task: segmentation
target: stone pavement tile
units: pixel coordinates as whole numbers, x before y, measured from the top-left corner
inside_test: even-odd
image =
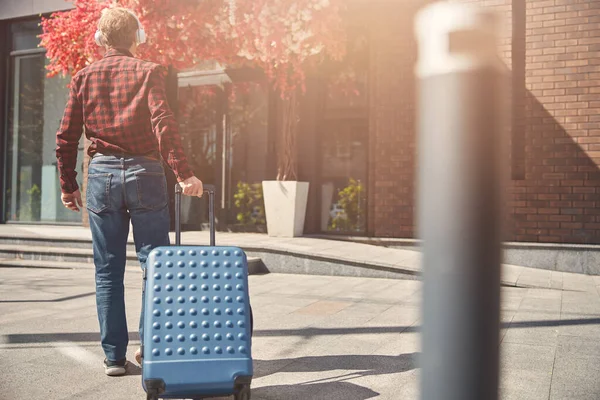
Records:
[[[545,393],[543,390],[539,392],[535,392],[531,390],[524,389],[503,388],[499,388],[499,396],[500,400],[548,400],[548,393]]]
[[[562,290],[563,288],[564,272],[552,271],[551,274],[551,279],[550,283],[552,289]]]
[[[517,285],[528,286],[541,287],[545,288],[550,287],[551,277],[551,271],[531,269],[528,269],[523,271],[517,282]]]
[[[341,354],[332,353],[325,355],[305,356],[276,361],[281,363],[288,362],[286,366],[274,374],[256,379],[252,397],[275,399],[330,399],[366,399],[376,397],[381,394],[370,385],[375,382],[388,382],[386,386],[390,386],[390,379],[395,380],[400,388],[402,379],[414,366],[410,355],[391,356],[385,355],[381,356],[369,355]],[[260,361],[257,366],[258,370],[270,368],[262,366],[274,361]],[[353,390],[347,390],[345,384],[350,384],[348,388]],[[385,396],[380,398],[394,398]]]
[[[529,288],[525,288],[516,286],[509,286],[501,285],[501,299],[506,298],[510,298],[517,297],[521,298],[525,296]]]
[[[563,294],[562,309],[563,313],[597,314],[600,314],[600,297],[596,293],[584,292],[566,292]]]
[[[563,291],[559,290],[552,290],[541,288],[527,288],[526,291],[526,298],[538,299],[555,300],[561,300]]]
[[[590,280],[590,277],[588,275],[584,275],[569,273],[563,273],[563,290],[568,291],[592,291],[595,285],[593,280]]]
[[[550,345],[534,345],[511,343],[505,343],[500,347],[501,367],[504,375],[505,370],[517,369],[547,375],[551,374],[554,362],[555,352],[555,347]]]
[[[400,334],[394,330],[388,330],[382,329],[372,330],[368,329],[349,329],[347,333],[335,337],[335,340],[330,343],[321,355],[326,355],[330,356],[339,355],[349,356],[347,358],[361,355],[367,357],[371,357],[376,350],[380,348],[382,344],[396,340]],[[399,360],[404,358],[403,354],[396,354]],[[379,354],[378,357],[382,358],[386,356]]]
[[[520,276],[524,268],[508,264],[503,264],[501,270],[501,279],[504,283],[512,285],[516,285]]]
[[[508,310],[501,310],[500,319],[501,325],[503,329],[508,329],[508,328],[510,324],[513,320],[515,315],[516,315],[516,311],[510,309]]]
[[[350,302],[341,302],[337,301],[319,300],[321,301],[314,302],[304,307],[300,308],[293,313],[298,314],[320,316],[325,316],[334,314],[348,307],[353,304]]]
[[[99,353],[90,351],[90,362],[83,364],[74,361],[67,356],[54,350],[51,354],[20,364],[18,368],[3,369],[3,381],[7,386],[3,388],[2,395],[7,399],[61,399],[75,394],[78,390],[79,385],[56,384],[62,382],[83,382],[90,383],[105,377],[101,363],[103,359]],[[36,378],[32,382],[32,377]]]
[[[302,295],[312,295],[321,296],[322,298],[336,296],[344,296],[352,292],[352,288],[362,283],[365,278],[352,277],[347,280],[339,280],[329,285],[320,286],[305,290]]]
[[[399,390],[397,389],[390,392],[385,392],[388,393],[386,397],[390,400],[399,399],[415,400],[419,399],[420,389],[420,370],[415,370],[407,375],[407,383],[402,385]],[[394,386],[391,387],[394,389]]]
[[[2,326],[0,333],[0,343],[9,340],[32,343],[36,343],[36,335],[40,335],[40,340],[45,340],[45,338],[55,335],[57,340],[61,340],[61,336],[64,336],[65,340],[71,335],[75,335],[79,332],[94,332],[98,330],[98,320],[95,313],[90,312],[83,316],[75,318],[57,318],[53,315],[42,314],[34,320],[22,320],[15,322],[10,322]],[[64,313],[59,316],[64,317]]]
[[[0,388],[2,384],[15,369],[20,370],[20,366],[29,363],[34,363],[38,360],[55,354],[56,350],[51,344],[24,344],[18,345],[2,344],[0,347],[0,354],[3,354],[0,358],[0,367],[4,371],[2,379],[0,379]]]
[[[390,355],[413,354],[415,363],[418,367],[419,361],[418,356],[421,351],[421,338],[420,333],[413,330],[408,330],[397,335],[393,338],[381,343],[380,347],[373,351],[373,355]]]
[[[283,399],[292,400],[304,400],[308,399],[315,400],[364,400],[379,397],[379,393],[367,388],[348,381],[342,380],[336,381],[334,375],[330,381],[325,381],[319,380],[313,383],[306,383],[302,381],[292,381],[286,384],[278,382],[267,381],[267,383],[258,382],[257,387],[252,390],[252,399],[265,400],[279,400]]]
[[[600,398],[600,364],[597,358],[592,358],[581,353],[562,353],[560,357],[557,356],[552,379],[552,389],[551,398],[583,398],[596,399]]]
[[[396,326],[407,327],[416,324],[420,318],[421,309],[417,307],[396,305],[389,308],[372,319],[368,321],[367,326]]]
[[[353,287],[353,292],[357,292],[366,293],[372,295],[389,289],[393,287],[397,290],[396,286],[394,281],[387,279],[382,279],[372,278],[370,279],[366,279],[361,283]],[[405,282],[404,280],[400,282]]]
[[[380,314],[392,307],[392,305],[388,303],[356,302],[333,315],[329,319],[336,323],[343,323],[347,321],[357,322],[362,324],[366,323]]]
[[[321,331],[308,328],[300,328],[287,331],[285,336],[272,336],[266,337],[258,336],[253,338],[253,357],[260,359],[274,359],[313,355],[325,353],[337,336],[327,331]]]
[[[565,336],[570,336],[584,338],[600,338],[600,315],[580,314],[570,314],[562,317],[561,325],[558,329],[560,335]]]
[[[527,399],[536,399],[545,400],[549,397],[552,376],[551,372],[543,373],[520,369],[516,365],[515,367],[502,369],[500,379],[499,390],[501,394],[501,399],[512,399],[516,400]]]
[[[257,304],[262,304],[267,306],[265,311],[272,314],[273,312],[272,307],[278,308],[278,306],[284,311],[289,312],[293,312],[297,310],[319,301],[319,300],[312,297],[307,297],[299,295],[272,294],[268,296],[251,296],[251,302],[255,297],[257,300]],[[291,311],[287,311],[288,307]]]
[[[27,325],[31,323],[30,321],[39,319],[40,318],[49,318],[61,312],[59,311],[50,311],[42,308],[36,307],[37,308],[24,309],[18,308],[9,309],[8,311],[4,310],[0,313],[0,327],[5,327],[9,325],[14,324],[21,322]]]
[[[412,361],[407,357],[389,357],[380,359],[376,358],[372,358],[376,363],[373,369],[360,372],[358,376],[349,380],[363,387],[366,387],[380,394],[377,399],[387,399],[418,400],[418,379],[417,372]],[[392,363],[392,365],[385,365],[388,363]]]
[[[549,399],[552,400],[597,400],[599,396],[597,393],[590,393],[580,394],[567,391],[562,392],[553,392]]]
[[[554,347],[550,346],[536,346],[508,343],[503,343],[500,350],[501,360],[500,386],[503,399],[547,399],[550,391],[553,363],[554,365]]]
[[[298,275],[293,275],[294,277],[292,282],[288,281],[284,283],[280,283],[273,286],[269,292],[271,294],[276,294],[291,295],[304,293],[306,291],[323,287],[327,284],[329,280],[323,279],[298,279]]]
[[[511,298],[502,298],[501,301],[500,306],[502,311],[504,312],[508,312],[513,314],[517,312],[519,309],[521,305],[523,298],[521,297],[513,297]]]
[[[519,308],[520,313],[528,312],[533,313],[537,312],[550,313],[555,313],[559,314],[561,310],[562,303],[560,297],[556,298],[541,298],[526,296],[522,301]]]
[[[564,336],[560,335],[557,350],[557,359],[565,356],[572,355],[581,358],[590,358],[596,360],[600,360],[600,342],[597,338],[570,336]]]
[[[378,299],[395,302],[401,302],[412,297],[416,295],[420,295],[420,290],[422,286],[422,283],[418,281],[399,280],[395,282],[389,287],[385,289],[371,292],[370,296],[374,299]]]
[[[560,319],[559,314],[555,313],[548,314],[546,313],[526,312],[518,312],[514,317],[503,339],[503,343],[527,344],[534,345],[555,345],[558,341],[559,328],[558,325]]]

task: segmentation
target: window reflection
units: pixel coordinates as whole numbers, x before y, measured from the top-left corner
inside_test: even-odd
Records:
[[[9,68],[8,124],[5,173],[4,214],[5,220],[19,222],[58,222],[77,223],[81,221],[81,214],[65,209],[60,200],[60,185],[55,153],[56,143],[56,136],[67,100],[69,77],[59,77],[47,78],[45,67],[46,60],[44,51],[38,48],[40,29],[37,20],[12,23],[10,29],[11,54]],[[77,169],[80,185],[82,177],[83,150],[80,144]]]

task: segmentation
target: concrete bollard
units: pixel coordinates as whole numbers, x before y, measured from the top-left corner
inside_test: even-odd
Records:
[[[501,223],[506,154],[505,150],[504,108],[505,68],[497,53],[497,40],[500,21],[491,12],[461,4],[437,3],[427,7],[417,15],[416,32],[419,49],[419,58],[416,70],[419,88],[418,233],[423,241],[423,312],[421,400],[498,400],[500,303]]]

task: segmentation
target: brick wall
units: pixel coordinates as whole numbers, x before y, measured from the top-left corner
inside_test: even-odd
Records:
[[[600,0],[457,0],[492,7],[504,15],[507,25],[500,52],[508,67],[513,69],[514,119],[511,132],[511,150],[513,175],[507,211],[510,215],[509,240],[572,243],[600,243],[600,78]],[[412,176],[414,158],[404,152],[414,147],[414,122],[410,116],[413,107],[405,97],[413,95],[410,85],[414,52],[408,44],[412,35],[412,23],[408,23],[404,43],[397,40],[400,27],[379,24],[373,39],[382,41],[372,56],[371,109],[372,161],[372,208],[370,226],[375,236],[413,237],[414,225],[409,213],[412,209],[413,187],[408,176]],[[404,108],[395,114],[392,109]]]
[[[417,4],[404,3],[400,6],[394,5],[379,6],[373,13],[370,22],[371,31],[370,48],[369,99],[369,189],[368,235],[380,237],[413,237],[415,159],[415,97],[414,66],[416,59],[416,47],[413,39],[412,20]]]
[[[526,51],[525,74],[526,78],[525,179],[513,182],[511,210],[513,217],[512,240],[573,243],[600,243],[600,174],[598,168],[600,154],[600,2],[593,0],[537,0],[527,2],[526,17]]]

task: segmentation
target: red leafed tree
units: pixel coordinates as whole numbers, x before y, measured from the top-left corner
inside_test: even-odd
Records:
[[[297,122],[297,92],[304,89],[305,72],[327,58],[337,60],[343,57],[345,50],[345,32],[342,17],[343,0],[122,0],[118,1],[72,0],[75,9],[56,13],[42,20],[41,46],[45,47],[50,61],[47,67],[49,76],[60,74],[73,74],[101,57],[103,50],[94,43],[94,35],[101,10],[116,5],[132,9],[139,17],[149,39],[138,51],[141,58],[182,69],[192,68],[199,61],[213,60],[227,66],[251,66],[263,69],[273,85],[282,94],[284,106],[283,124],[280,129],[278,179],[296,180],[295,133]]]

